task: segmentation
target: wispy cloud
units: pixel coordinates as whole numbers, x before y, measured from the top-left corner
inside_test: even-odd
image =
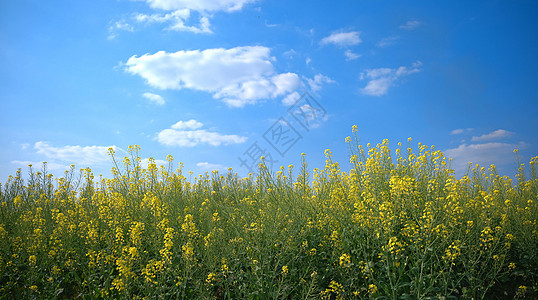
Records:
[[[348,61],[357,59],[362,56],[360,54],[355,53],[350,50],[346,50],[344,54],[345,54],[347,62]]]
[[[18,166],[22,168],[27,167],[31,165],[33,169],[40,169],[45,161],[35,161],[23,160],[25,161],[17,160],[12,160],[11,163]],[[70,169],[70,165],[64,163],[64,164],[51,161],[51,162],[47,161],[46,166],[47,170],[52,171],[64,171]]]
[[[224,135],[216,132],[208,131],[204,129],[200,129],[203,125],[202,123],[195,120],[189,120],[187,121],[180,121],[171,126],[169,129],[164,129],[157,134],[157,141],[161,144],[169,146],[192,147],[202,144],[207,144],[212,146],[216,146],[242,143],[246,142],[247,137],[244,137],[236,135]]]
[[[269,28],[271,28],[279,26],[279,24],[271,24],[266,21],[268,20],[265,20],[265,26]]]
[[[215,164],[207,162],[200,162],[196,164],[196,166],[205,171],[215,171],[213,170],[223,171],[227,169],[227,168],[220,164]]]
[[[489,167],[492,163],[498,166],[504,166],[514,162],[515,160],[513,153],[513,149],[520,149],[524,148],[528,145],[523,142],[516,144],[493,142],[489,143],[477,144],[462,144],[456,148],[450,149],[444,151],[445,156],[453,159],[452,166],[458,175],[463,175],[469,163],[478,164],[485,167]]]
[[[111,21],[109,26],[108,29],[108,34],[107,39],[112,40],[116,38],[117,38],[119,30],[120,31],[127,31],[132,32],[134,31],[134,27],[132,25],[128,24],[126,20],[124,19],[120,19],[122,20],[115,21]]]
[[[337,31],[332,33],[332,34],[328,36],[323,38],[320,42],[321,45],[332,44],[340,46],[351,46],[356,45],[362,42],[360,38],[360,32],[356,31],[351,31],[347,32],[341,31]]]
[[[164,105],[165,103],[165,101],[160,95],[147,92],[142,95],[143,97],[160,106]]]
[[[295,116],[300,118],[301,122],[302,122],[309,128],[317,128],[321,126],[321,125],[328,120],[328,115],[323,111],[318,108],[314,107],[309,104],[305,104],[297,107],[292,111],[290,113]]]
[[[283,52],[283,56],[287,58],[291,58],[290,59],[297,55],[297,53],[294,49],[290,49],[290,50]]]
[[[376,45],[377,47],[382,48],[390,46],[396,43],[400,38],[399,36],[392,36],[381,39]]]
[[[108,148],[113,148],[115,151],[122,150],[114,145],[110,146],[91,146],[69,145],[58,147],[53,146],[44,141],[40,141],[33,144],[37,154],[43,155],[50,164],[49,167],[54,164],[62,167],[73,164],[78,165],[87,166],[106,163],[110,161],[110,157],[108,155]]]
[[[400,29],[408,30],[412,30],[418,28],[422,23],[416,20],[408,20],[406,23],[399,26]]]
[[[497,130],[492,132],[488,134],[486,134],[479,136],[475,136],[471,138],[471,141],[478,142],[495,140],[509,137],[513,135],[515,133],[506,130],[500,129]]]
[[[463,133],[467,131],[468,133],[468,131],[472,131],[474,129],[470,128],[464,129],[459,128],[461,129],[455,129],[450,132],[450,135],[458,135]]]
[[[212,94],[215,99],[219,99],[231,107],[241,107],[248,104],[254,104],[263,99],[270,99],[288,94],[296,90],[300,84],[299,76],[294,73],[276,74],[272,62],[276,59],[270,55],[270,48],[259,46],[248,46],[228,49],[218,48],[202,50],[182,51],[171,53],[160,51],[154,54],[146,54],[139,57],[133,55],[125,64],[127,72],[140,76],[145,79],[150,86],[161,89],[181,89],[185,88],[204,91]]]
[[[398,68],[385,68],[369,69],[360,74],[360,80],[369,79],[369,80],[365,87],[361,89],[362,93],[366,95],[377,96],[381,96],[387,94],[388,90],[399,78],[422,71],[420,68],[422,65],[421,61],[417,61],[409,67],[402,66]]]

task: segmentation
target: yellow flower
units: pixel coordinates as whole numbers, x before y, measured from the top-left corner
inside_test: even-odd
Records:
[[[377,286],[374,284],[370,284],[368,290],[370,294],[375,294],[378,290]]]
[[[122,291],[125,287],[125,285],[121,278],[115,278],[112,282],[113,287],[111,287],[111,289],[115,289],[119,291]]]
[[[183,253],[182,254],[183,257],[188,260],[193,260],[194,256],[194,250],[192,245],[190,241],[188,243],[182,246]]]
[[[211,284],[215,281],[216,275],[216,274],[212,272],[208,274],[206,281],[206,283]]]
[[[520,286],[519,286],[516,293],[516,297],[522,297],[526,294],[527,290],[527,287],[523,285],[522,285]]]
[[[346,268],[350,267],[351,263],[351,259],[349,255],[347,254],[342,254],[339,259],[339,265]]]
[[[33,285],[29,287],[33,292],[37,292],[38,287],[35,285]]]
[[[285,266],[283,266],[282,269],[281,273],[285,276],[289,273],[289,270],[287,265]]]

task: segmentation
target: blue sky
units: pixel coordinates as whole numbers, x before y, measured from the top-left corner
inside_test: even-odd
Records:
[[[346,166],[349,154],[345,138],[350,135],[352,125],[358,125],[361,144],[376,144],[387,138],[394,150],[398,142],[433,145],[454,160],[452,165],[460,177],[469,161],[488,167],[493,162],[503,175],[513,175],[516,167],[513,151],[516,147],[523,162],[538,154],[538,20],[538,3],[534,1],[354,1],[158,0],[22,1],[3,1],[0,5],[0,78],[2,114],[0,121],[0,182],[20,168],[47,161],[49,170],[58,176],[73,163],[79,168],[90,166],[96,175],[110,176],[111,163],[105,149],[113,146],[121,157],[129,145],[139,144],[142,158],[154,157],[159,163],[169,154],[196,174],[215,169],[226,170],[229,166],[244,177],[255,163],[254,158],[263,153],[278,166],[298,163],[304,151],[311,168],[324,166],[324,149],[331,149],[336,159]]]

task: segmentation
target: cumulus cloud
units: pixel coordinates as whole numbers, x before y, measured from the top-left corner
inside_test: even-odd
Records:
[[[320,42],[321,45],[332,44],[340,46],[351,46],[356,45],[362,42],[360,38],[360,32],[356,31],[345,32],[343,31],[336,31],[338,32],[334,32],[330,35],[322,39]]]
[[[527,144],[523,142],[516,144],[493,142],[488,143],[478,144],[462,144],[456,148],[450,149],[444,151],[445,156],[453,159],[452,167],[459,175],[463,175],[467,168],[469,161],[473,164],[478,164],[485,167],[488,167],[492,164],[499,166],[507,165],[514,162],[513,150],[525,148]]]
[[[410,20],[406,22],[406,23],[399,26],[400,29],[408,30],[412,30],[415,29],[421,25],[422,25],[422,23],[416,20]]]
[[[176,31],[186,31],[194,33],[212,33],[210,27],[210,23],[208,18],[204,16],[200,17],[199,24],[190,26],[186,25],[191,15],[190,9],[181,9],[165,14],[153,14],[149,15],[145,14],[138,14],[134,17],[137,22],[150,23],[166,23],[171,24],[165,29]]]
[[[159,95],[147,92],[142,95],[143,97],[160,106],[164,105],[165,104],[165,100]]]
[[[260,46],[247,46],[228,49],[218,48],[202,50],[180,51],[172,53],[161,51],[154,54],[146,54],[139,57],[133,56],[125,63],[126,71],[144,78],[150,86],[161,89],[175,89],[179,90],[185,88],[203,91],[211,93],[215,99],[219,99],[231,107],[241,107],[248,104],[254,104],[263,99],[273,98],[291,93],[299,87],[300,83],[299,75],[292,73],[276,73],[272,63],[275,59],[271,57],[269,48]]]
[[[282,104],[286,106],[290,106],[294,104],[298,101],[301,96],[298,92],[294,92],[292,93],[291,93],[284,98],[282,100]]]
[[[354,60],[362,56],[360,54],[355,53],[350,50],[346,50],[344,54],[345,54],[346,58],[347,61],[352,60]]]
[[[255,0],[144,0],[153,9],[166,12],[165,13],[149,14],[137,14],[135,18],[137,22],[152,23],[164,23],[169,24],[166,30],[182,31],[186,31],[199,34],[203,33],[208,34],[212,33],[210,22],[210,17],[217,12],[232,12],[241,10],[245,5],[257,1]],[[195,12],[199,15],[198,24],[188,24],[193,12]]]
[[[242,9],[244,5],[255,2],[257,0],[146,0],[150,7],[155,9],[168,10],[168,11],[185,9],[197,11],[202,12],[212,12],[223,11],[230,12],[237,11]]]
[[[172,129],[181,130],[194,130],[203,127],[203,123],[200,122],[193,119],[186,121],[179,121],[171,126]]]
[[[215,132],[208,131],[204,129],[200,129],[203,125],[202,123],[195,120],[190,120],[188,121],[180,121],[176,123],[169,128],[161,131],[157,134],[157,141],[161,144],[169,146],[192,147],[202,144],[208,144],[212,146],[216,146],[242,143],[246,142],[247,137],[244,137],[236,135],[225,135]]]
[[[218,164],[215,164],[207,162],[200,162],[196,164],[196,166],[203,170],[208,171],[212,171],[216,170],[223,171],[227,169],[227,168],[222,165]]]
[[[409,67],[402,66],[398,68],[383,68],[371,69],[367,70],[360,75],[360,80],[369,79],[369,80],[365,87],[361,89],[362,93],[366,95],[377,96],[381,96],[387,94],[389,88],[394,85],[395,82],[402,77],[422,71],[420,68],[422,65],[421,61],[417,61]]]
[[[315,92],[320,90],[321,89],[323,84],[326,83],[334,83],[335,81],[328,77],[324,75],[320,74],[316,74],[313,79],[307,78],[306,79],[309,86],[311,90]]]
[[[488,134],[486,134],[479,136],[475,136],[471,138],[471,141],[489,141],[493,140],[500,139],[512,136],[515,133],[506,130],[500,129],[497,130],[492,132]]]
[[[85,165],[101,164],[109,161],[108,149],[112,147],[115,151],[120,148],[113,145],[111,146],[91,146],[69,145],[58,147],[53,146],[44,141],[39,141],[34,144],[34,148],[38,154],[42,154],[49,160],[66,162],[70,164]]]

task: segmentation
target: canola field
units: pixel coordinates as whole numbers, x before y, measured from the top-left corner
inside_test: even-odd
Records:
[[[310,170],[303,154],[303,165],[283,167],[276,173],[269,172],[262,157],[258,173],[241,178],[231,170],[227,173],[183,174],[181,164],[175,171],[172,157],[168,157],[169,167],[157,167],[153,162],[146,168],[140,167],[139,146],[129,146],[130,157],[118,158],[111,149],[113,179],[94,178],[89,168],[77,176],[74,167],[61,178],[54,179],[44,168],[31,172],[23,182],[20,170],[0,187],[0,299],[373,299],[536,299],[538,295],[538,156],[526,165],[522,164],[513,180],[498,175],[494,166],[470,168],[466,176],[457,179],[448,159],[439,151],[421,144],[415,149],[399,146],[392,152],[387,139],[375,146],[358,144],[357,131],[353,126],[354,137],[349,137],[351,169],[343,171],[327,149],[325,167]]]

